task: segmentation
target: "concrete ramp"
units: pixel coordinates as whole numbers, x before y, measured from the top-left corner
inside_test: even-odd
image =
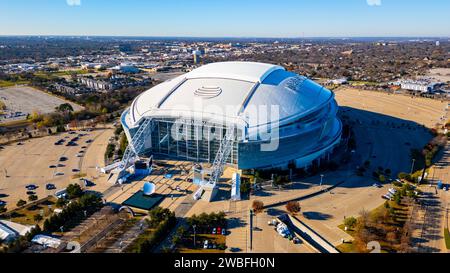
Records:
[[[298,234],[306,241],[312,246],[322,253],[340,253],[336,248],[308,226],[295,217],[287,214],[279,217],[279,220],[285,223],[288,227],[292,229]]]

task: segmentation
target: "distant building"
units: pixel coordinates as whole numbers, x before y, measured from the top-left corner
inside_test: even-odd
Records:
[[[327,81],[326,84],[329,85],[341,85],[346,84],[348,83],[348,79],[344,77],[344,78],[335,79]]]
[[[20,236],[22,236],[29,232],[33,227],[34,226],[27,226],[5,220],[0,220],[0,240],[7,242],[9,242],[15,239]]]
[[[81,77],[80,79],[79,77],[79,82],[84,85],[97,91],[110,91],[114,89],[114,88],[113,84],[110,83],[102,80],[98,80],[90,78],[85,77]]]
[[[418,92],[425,93],[432,93],[439,90],[438,89],[441,85],[442,87],[442,83],[436,82],[432,82],[428,79],[421,79],[417,80],[403,80],[396,82],[390,84],[393,85],[397,85],[401,87],[401,89]]]
[[[193,53],[194,64],[200,64],[201,62],[201,55],[202,57],[201,51],[197,50],[194,50]]]
[[[122,64],[121,64],[112,68],[112,70],[116,70],[121,72],[122,73],[132,74],[139,73],[140,71],[140,69],[135,66],[131,64],[124,63]]]

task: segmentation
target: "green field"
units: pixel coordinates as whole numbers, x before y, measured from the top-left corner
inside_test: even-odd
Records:
[[[78,75],[86,74],[89,72],[86,70],[63,70],[65,71],[47,72],[38,72],[34,73],[35,76],[40,78],[50,80],[65,76]]]
[[[24,80],[15,82],[11,81],[0,80],[0,88],[4,88],[11,87],[17,85],[21,85],[28,84],[29,82]]]

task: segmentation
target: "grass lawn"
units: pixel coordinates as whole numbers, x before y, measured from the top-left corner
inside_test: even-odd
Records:
[[[336,248],[342,253],[358,253],[358,251],[353,243],[354,242],[348,242],[350,243],[346,243],[336,246]]]
[[[29,82],[24,80],[20,80],[15,82],[14,81],[10,81],[0,80],[0,88],[4,88],[11,87],[17,85],[21,85],[28,84]]]
[[[76,75],[80,75],[89,73],[88,70],[83,70],[79,69],[81,70],[65,70],[51,73],[52,75],[57,76],[65,76]]]
[[[204,234],[197,234],[196,237],[196,247],[194,250],[193,245],[193,235],[186,239],[181,244],[177,246],[177,249],[179,253],[225,253],[225,250],[215,249],[204,249],[203,246],[204,241],[207,240],[211,243],[213,243],[217,245],[222,244],[226,245],[225,244],[226,240],[226,236],[222,235]]]
[[[349,83],[355,86],[367,85],[374,86],[380,85],[376,82],[360,81],[349,81]]]
[[[394,202],[389,201],[389,205],[394,209],[395,215],[392,220],[382,224],[378,224],[377,228],[381,228],[387,230],[398,227],[401,228],[405,223],[407,219],[408,212],[408,208],[403,205],[398,205]],[[396,252],[398,247],[399,246],[394,243],[388,241],[384,238],[380,238],[376,241],[379,241],[382,249],[381,253]],[[353,253],[360,252],[362,251],[357,249],[353,242],[347,242],[336,247],[343,253]],[[380,206],[369,212],[368,218],[374,221],[380,217],[385,209],[384,204]],[[341,223],[338,227],[345,232],[354,237],[357,235],[355,230],[351,229],[345,230],[345,225]]]
[[[6,214],[12,216],[4,219],[9,220],[17,223],[25,225],[35,225],[37,224],[42,225],[46,218],[52,215],[53,211],[55,208],[54,204],[57,200],[53,197],[49,197],[41,200],[37,202],[32,204],[28,204],[23,207],[16,209],[6,213]],[[33,219],[35,215],[41,214],[43,211],[43,220],[37,222]]]
[[[61,77],[66,76],[77,75],[86,74],[89,72],[86,70],[62,70],[64,71],[48,72],[36,72],[34,75],[38,77],[43,78],[48,80],[53,79],[56,77]]]
[[[445,242],[446,244],[446,248],[450,250],[450,235],[449,230],[447,227],[444,231]]]

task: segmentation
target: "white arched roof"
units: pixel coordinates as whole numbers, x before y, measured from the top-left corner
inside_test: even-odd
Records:
[[[239,119],[243,120],[250,110],[263,106],[278,105],[280,110],[280,120],[288,120],[306,115],[326,104],[334,98],[334,94],[330,91],[310,80],[287,71],[282,67],[268,64],[249,62],[222,62],[205,65],[186,74],[158,85],[140,95],[133,103],[130,109],[130,114],[127,118],[127,124],[131,127],[144,116],[155,116],[184,117],[191,118],[200,116],[204,120],[221,120],[224,116],[228,119]]]

